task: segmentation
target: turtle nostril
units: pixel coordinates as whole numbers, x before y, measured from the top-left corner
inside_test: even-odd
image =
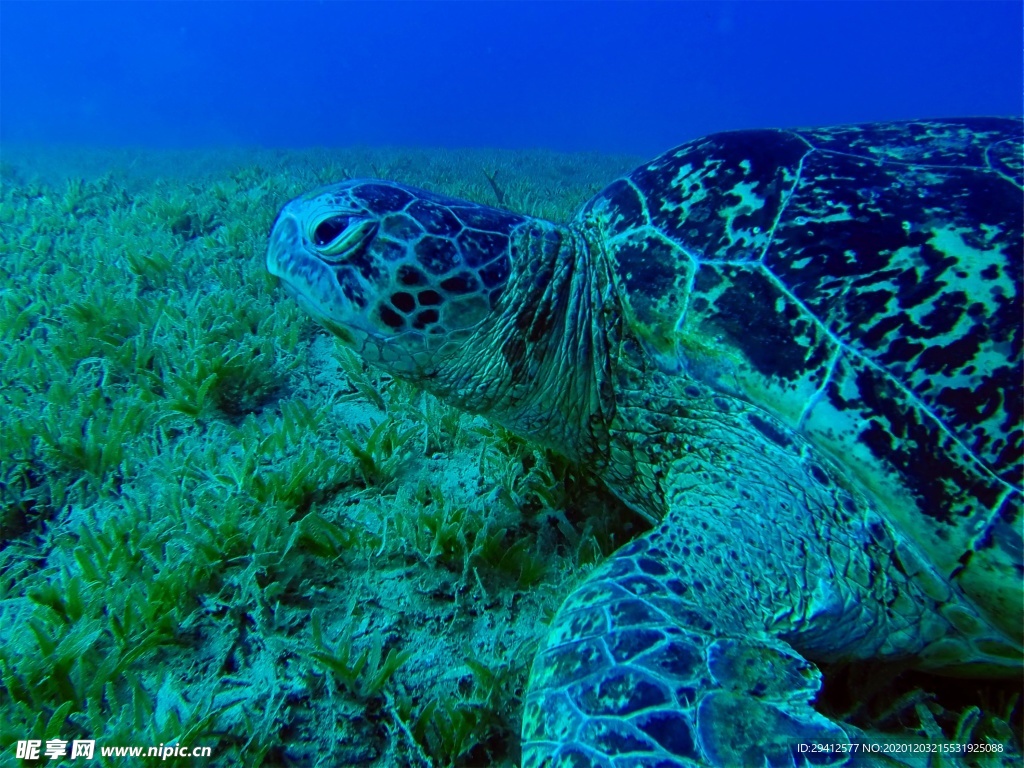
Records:
[[[349,216],[340,215],[328,218],[318,224],[313,233],[313,240],[315,245],[319,247],[325,246],[339,237],[348,227],[351,220]]]

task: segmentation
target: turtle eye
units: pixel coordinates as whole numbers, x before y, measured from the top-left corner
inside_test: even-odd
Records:
[[[352,220],[352,217],[345,215],[337,215],[324,220],[318,224],[313,233],[313,242],[318,247],[323,247],[337,239],[348,227]]]
[[[378,228],[378,223],[375,219],[346,214],[338,214],[324,219],[316,225],[311,234],[312,246],[320,258],[329,263],[336,264],[357,258],[363,253],[373,238]]]

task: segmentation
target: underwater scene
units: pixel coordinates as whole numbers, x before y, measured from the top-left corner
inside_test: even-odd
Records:
[[[1020,3],[0,2],[0,765],[381,766],[1019,766],[1024,735],[1024,303],[1024,110]]]

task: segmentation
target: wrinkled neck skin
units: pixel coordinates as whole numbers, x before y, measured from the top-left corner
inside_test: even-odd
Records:
[[[532,219],[512,239],[511,274],[495,316],[481,325],[455,356],[443,362],[422,385],[466,411],[483,414],[516,433],[540,441],[573,460],[590,459],[607,449],[607,427],[614,409],[610,381],[609,334],[617,331],[610,280],[602,261],[580,233],[572,228]]]

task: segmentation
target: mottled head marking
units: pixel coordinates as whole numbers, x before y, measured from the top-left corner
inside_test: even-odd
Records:
[[[457,343],[493,311],[509,277],[512,232],[524,222],[523,217],[389,182],[374,180],[349,180],[291,201],[282,210],[271,232],[267,258],[268,268],[322,324],[370,360],[405,374],[426,374],[449,344]]]

